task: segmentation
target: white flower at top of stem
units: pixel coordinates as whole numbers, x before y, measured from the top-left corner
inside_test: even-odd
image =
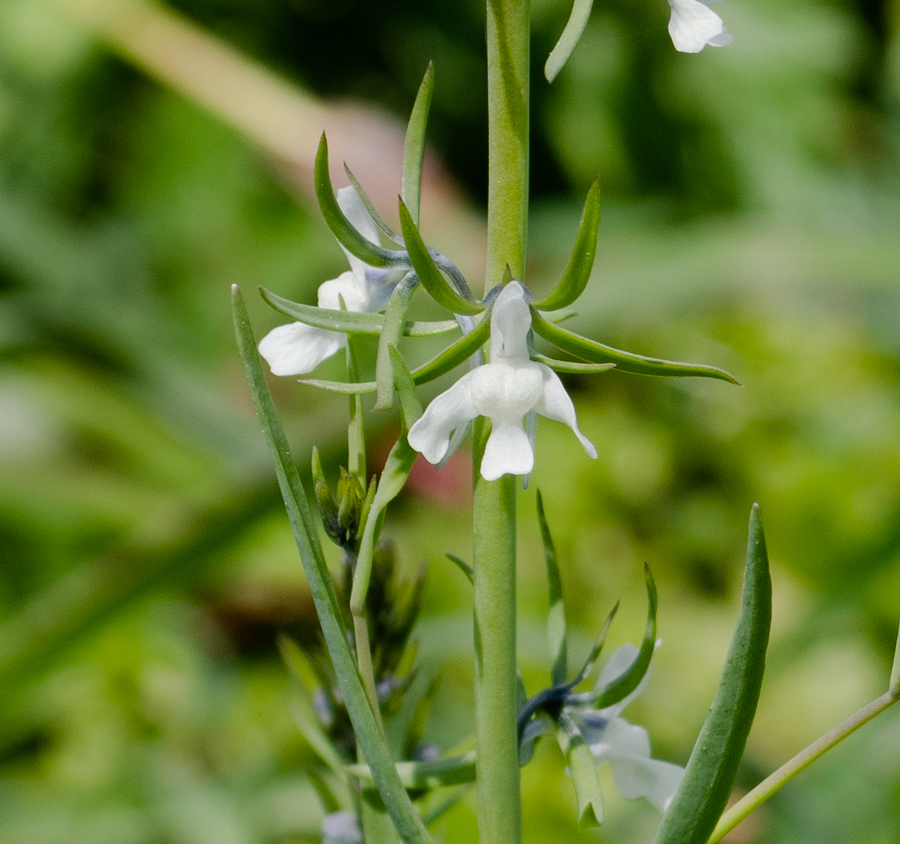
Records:
[[[643,797],[664,813],[680,785],[685,770],[680,766],[652,758],[648,733],[642,728],[631,724],[620,717],[620,713],[645,687],[648,676],[646,673],[641,683],[630,695],[612,706],[599,710],[565,707],[578,726],[598,765],[609,764],[617,790],[628,799]],[[622,646],[613,653],[601,672],[597,685],[602,688],[627,670],[637,656],[637,648],[630,643]]]
[[[668,30],[676,50],[688,53],[697,53],[707,45],[719,47],[729,45],[733,40],[733,36],[725,29],[722,19],[704,3],[699,0],[668,0],[671,8],[671,13]],[[708,0],[709,3],[717,0]]]
[[[343,333],[296,322],[277,327],[267,334],[259,344],[259,352],[268,363],[273,374],[282,376],[306,374],[324,360],[347,346],[347,336]],[[385,306],[397,284],[406,273],[407,269],[383,269],[369,266],[342,246],[351,268],[334,279],[326,281],[318,288],[317,305],[322,308],[339,310],[343,307],[350,312],[375,312]],[[346,217],[357,231],[373,243],[378,243],[379,239],[377,226],[353,187],[345,187],[337,191],[337,200]]]
[[[480,469],[482,477],[493,481],[505,474],[527,475],[532,471],[534,463],[532,424],[528,425],[529,433],[522,427],[526,417],[537,414],[563,422],[573,430],[587,453],[594,459],[597,455],[596,449],[578,429],[574,407],[559,378],[548,366],[530,360],[527,340],[531,325],[531,316],[523,285],[512,280],[504,287],[493,306],[491,318],[490,362],[477,367],[461,377],[452,387],[435,398],[409,432],[408,440],[413,449],[422,453],[429,462],[438,464],[448,456],[453,431],[479,416],[489,417],[492,425]]]

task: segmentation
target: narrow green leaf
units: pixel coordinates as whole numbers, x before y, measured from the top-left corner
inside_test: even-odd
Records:
[[[648,612],[644,635],[637,656],[627,670],[606,686],[596,692],[595,708],[602,709],[622,700],[637,688],[649,668],[656,645],[658,594],[648,565],[645,563],[644,570],[646,587],[648,595]]]
[[[260,293],[263,299],[277,311],[300,322],[316,327],[353,334],[379,335],[383,329],[385,317],[380,313],[358,312],[323,308],[294,302],[279,296],[260,286]],[[460,329],[455,319],[442,321],[407,321],[404,325],[403,335],[415,337],[439,335]]]
[[[389,355],[393,372],[393,380],[400,398],[401,418],[401,430],[404,435],[421,416],[423,411],[421,402],[418,396],[413,378],[407,367],[403,358],[394,346],[389,346]]]
[[[458,567],[461,572],[466,576],[470,584],[474,584],[474,570],[471,565],[470,565],[459,557],[449,553],[445,553],[445,556]]]
[[[413,221],[418,225],[419,217],[422,166],[424,157],[426,129],[434,85],[434,73],[433,64],[429,62],[413,106],[404,142],[401,187],[401,196],[410,212]]]
[[[372,410],[387,410],[393,405],[394,393],[394,364],[390,350],[398,347],[409,308],[412,294],[417,281],[414,274],[409,274],[394,289],[385,314],[383,329],[379,338],[376,369],[377,398]]]
[[[565,28],[559,40],[551,52],[545,64],[545,76],[548,82],[552,83],[571,55],[580,40],[589,18],[593,0],[574,0],[573,8]]]
[[[574,374],[593,374],[605,372],[615,368],[615,364],[611,363],[602,363],[598,364],[556,360],[541,354],[532,354],[531,359],[537,362],[545,364],[555,371],[560,372]]]
[[[317,153],[314,168],[314,185],[321,212],[327,224],[338,241],[352,254],[372,267],[408,267],[409,263],[406,253],[400,250],[388,250],[371,242],[356,230],[345,216],[338,203],[330,179],[327,142],[323,133]]]
[[[555,548],[546,518],[541,493],[537,491],[537,512],[544,552],[547,573],[548,589],[548,611],[547,628],[549,652],[551,661],[551,682],[554,687],[565,683],[567,675],[567,634],[565,613],[560,574],[557,561]]]
[[[556,734],[561,749],[565,756],[575,789],[578,808],[578,829],[582,830],[599,826],[603,821],[603,803],[597,767],[589,747],[585,742],[574,722],[566,712],[562,711],[557,720]]]
[[[399,354],[391,346],[389,350],[396,374],[395,378],[401,389],[401,405],[403,424],[400,436],[390,452],[376,487],[375,495],[368,509],[359,549],[350,598],[350,610],[355,615],[360,615],[363,610],[371,576],[374,550],[383,525],[387,506],[403,489],[418,453],[409,445],[406,435],[409,427],[421,416],[422,409],[415,391],[411,389],[409,372]]]
[[[490,321],[488,313],[471,332],[461,337],[440,353],[433,358],[412,371],[413,380],[417,385],[429,382],[452,370],[467,360],[478,351],[490,339]]]
[[[405,844],[428,844],[430,838],[400,781],[368,700],[348,643],[347,634],[304,490],[292,459],[262,371],[250,322],[239,288],[235,285],[231,288],[235,333],[252,397],[274,465],[295,539],[342,695],[363,755],[372,767],[373,779]]]
[[[601,652],[608,634],[609,629],[619,607],[619,602],[617,601],[605,620],[600,632],[587,658],[578,673],[573,680],[566,684],[566,689],[574,689],[587,677],[593,668]]]
[[[674,362],[642,356],[618,350],[580,336],[566,330],[545,320],[532,308],[532,327],[535,332],[564,351],[584,360],[597,363],[613,362],[619,371],[646,375],[687,377],[692,376],[713,378],[739,384],[737,380],[725,371],[711,366]]]
[[[402,246],[402,239],[382,217],[361,185],[345,162],[344,167],[345,173],[356,192],[363,206],[369,214],[378,229],[389,239],[398,245]]]
[[[485,305],[465,299],[451,287],[441,274],[420,235],[407,207],[401,198],[399,205],[399,212],[403,236],[409,252],[409,258],[423,286],[436,302],[454,313],[469,315],[478,315],[484,310]]]
[[[599,179],[595,179],[586,198],[573,250],[567,267],[559,283],[550,294],[541,301],[533,303],[534,307],[547,311],[554,311],[568,306],[578,299],[584,291],[590,278],[595,257],[599,223],[601,214],[601,195]],[[577,7],[580,0],[576,0]]]
[[[366,446],[364,417],[361,394],[354,394],[349,397],[348,448],[348,471],[358,479],[363,486],[366,482]],[[354,381],[358,381],[360,376],[358,342],[356,337],[349,335],[346,351],[347,369],[348,377]]]
[[[398,762],[395,767],[400,781],[406,789],[429,789],[475,782],[476,756],[474,750],[463,755],[438,760],[413,762],[412,761]],[[346,766],[348,773],[358,778],[364,787],[374,785],[374,775],[369,765],[356,764]]]
[[[765,668],[765,656],[771,620],[771,582],[762,524],[758,505],[754,505],[751,514],[741,610],[712,707],[695,745],[681,785],[672,802],[653,844],[706,844],[727,804],[755,713]]]
[[[412,371],[411,375],[415,384],[427,383],[454,369],[478,351],[490,337],[490,321],[486,316],[469,334],[465,335],[429,361]],[[378,389],[375,381],[354,383],[329,381],[316,379],[298,379],[300,383],[334,392],[347,394],[356,393],[371,393]]]
[[[383,315],[377,313],[357,312],[319,307],[290,301],[260,286],[259,290],[263,299],[277,311],[300,322],[312,326],[340,332],[377,335],[381,332],[384,321]]]

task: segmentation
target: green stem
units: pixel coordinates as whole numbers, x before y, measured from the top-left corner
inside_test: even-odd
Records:
[[[530,0],[487,0],[487,29],[489,136],[488,241],[487,253],[486,290],[501,282],[507,263],[515,278],[524,278],[528,212],[529,109],[529,52]]]
[[[518,844],[521,840],[521,802],[516,723],[516,476],[506,475],[495,481],[485,481],[479,471],[489,427],[483,419],[475,425],[474,484],[474,562],[475,680],[478,822],[480,844]],[[488,72],[489,140],[488,234],[486,291],[502,282],[507,265],[517,279],[524,277],[528,213],[529,77],[530,0],[487,0],[486,28]]]
[[[489,426],[481,420],[476,428],[474,503],[474,556],[475,684],[478,822],[480,844],[517,844],[521,839],[521,806],[517,732],[516,655],[516,476],[505,475],[496,481],[485,481],[478,472]]]
[[[722,815],[707,844],[715,844],[749,814],[795,776],[840,742],[900,699],[900,690],[894,690],[886,693],[861,709],[841,724],[829,731],[782,766],[747,794],[726,812]]]

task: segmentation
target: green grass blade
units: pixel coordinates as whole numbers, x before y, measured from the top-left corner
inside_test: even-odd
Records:
[[[426,128],[434,86],[434,73],[433,64],[429,62],[413,106],[404,142],[401,185],[401,196],[408,209],[413,220],[418,225],[421,187],[421,176],[424,156]]]
[[[566,307],[578,299],[584,291],[589,280],[595,257],[597,240],[601,211],[601,195],[599,179],[593,182],[586,198],[573,251],[566,269],[559,283],[549,295],[542,300],[534,303],[534,307],[547,311],[551,311]]]
[[[741,611],[712,707],[695,745],[681,785],[672,802],[653,844],[706,844],[727,804],[755,713],[763,677],[771,617],[771,582],[762,524],[758,505],[754,505],[751,514]]]
[[[428,844],[430,838],[401,784],[369,703],[350,648],[331,578],[326,566],[315,525],[296,467],[293,462],[261,367],[249,318],[239,288],[235,285],[232,289],[233,314],[237,341],[255,407],[265,435],[298,549],[341,691],[361,749],[372,770],[374,781],[401,836],[407,844]]]

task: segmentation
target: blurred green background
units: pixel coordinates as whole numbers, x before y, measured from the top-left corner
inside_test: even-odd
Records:
[[[313,759],[291,719],[292,684],[275,644],[280,631],[311,642],[315,618],[235,351],[228,304],[229,284],[244,286],[259,335],[281,321],[251,295],[258,284],[304,302],[345,264],[310,198],[308,167],[326,108],[332,145],[356,143],[349,164],[387,212],[398,189],[396,138],[429,58],[435,62],[437,83],[429,134],[436,162],[422,218],[425,234],[464,268],[477,288],[483,249],[471,226],[484,211],[486,167],[483,10],[478,1],[369,4],[348,0],[184,0],[170,5],[215,38],[304,92],[293,113],[311,142],[276,126],[261,141],[251,127],[284,111],[199,62],[194,47],[136,28],[126,48],[88,0],[0,0],[0,841],[4,844],[259,844],[318,841],[320,808],[302,770]],[[529,286],[546,291],[565,266],[585,189],[599,171],[605,191],[595,276],[572,325],[603,342],[646,354],[716,364],[732,372],[745,386],[616,375],[567,379],[583,430],[601,454],[590,462],[563,426],[542,422],[532,487],[521,495],[521,662],[531,694],[547,682],[544,579],[533,492],[541,488],[557,541],[579,660],[612,604],[622,599],[611,644],[640,638],[645,608],[640,564],[648,560],[659,583],[661,647],[648,689],[625,716],[650,728],[655,756],[684,764],[709,704],[736,612],[749,507],[761,502],[774,569],[775,616],[767,679],[738,785],[742,790],[886,688],[900,605],[900,8],[895,0],[731,0],[718,8],[736,41],[728,48],[685,57],[670,48],[663,0],[598,2],[580,47],[552,87],[540,69],[569,13],[564,3],[534,2],[533,149]],[[465,459],[436,476],[424,468],[391,511],[387,528],[409,572],[430,563],[419,639],[422,683],[439,673],[443,683],[425,737],[448,751],[472,733],[469,587],[442,554],[471,555]],[[900,713],[890,711],[793,783],[730,836],[731,842],[896,844],[900,837]],[[546,744],[523,774],[526,841],[649,842],[658,817],[648,804],[625,802],[608,786],[608,821],[598,833],[575,832],[573,791],[556,748]],[[272,385],[301,467],[318,444],[333,478],[343,457],[345,402],[284,380]],[[467,798],[443,822],[445,841],[474,841],[473,801]],[[396,431],[395,417],[373,419],[369,470],[377,472]],[[135,44],[150,45],[171,75],[164,85],[139,70]],[[221,96],[198,105],[197,80]]]

